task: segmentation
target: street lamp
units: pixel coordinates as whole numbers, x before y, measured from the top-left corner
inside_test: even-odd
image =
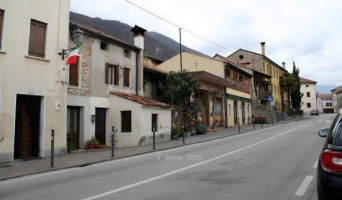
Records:
[[[77,45],[77,46],[81,44],[83,40],[84,32],[85,31],[83,31],[79,28],[78,28],[72,32],[72,41],[76,43]],[[75,48],[70,48],[68,49],[62,49],[62,51],[58,53],[58,54],[62,56],[62,60],[64,60],[64,58],[68,56],[68,55],[71,51],[71,50]]]

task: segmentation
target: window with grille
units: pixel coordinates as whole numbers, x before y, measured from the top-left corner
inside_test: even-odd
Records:
[[[307,92],[307,97],[310,97],[310,92]]]
[[[29,46],[28,55],[32,56],[37,57],[45,58],[45,54],[46,38],[46,34],[47,24],[36,20],[31,19],[30,32],[29,42]]]

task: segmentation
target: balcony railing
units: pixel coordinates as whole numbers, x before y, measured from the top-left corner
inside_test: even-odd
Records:
[[[251,94],[251,90],[250,85],[245,84],[235,80],[231,79],[226,78],[229,80],[235,83],[234,84],[234,85],[228,87],[242,92],[244,92],[250,94]]]

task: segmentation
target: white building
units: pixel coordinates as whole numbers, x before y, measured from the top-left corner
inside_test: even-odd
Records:
[[[333,99],[332,94],[318,94],[317,97],[317,109],[318,109],[320,113],[332,113],[334,112],[333,103]]]
[[[51,130],[55,129],[55,151],[57,155],[66,152],[66,136],[65,131],[66,123],[66,98],[67,90],[65,67],[65,63],[58,54],[60,50],[68,47],[69,0],[59,1],[31,0],[11,1],[0,1],[0,162],[6,162],[25,158],[50,156],[50,150]]]
[[[316,98],[316,81],[314,81],[300,77],[301,88],[300,89],[302,96],[302,103],[301,110],[303,110],[305,115],[310,115],[312,110],[316,110],[317,109]]]
[[[73,144],[75,148],[85,148],[86,143],[91,137],[95,137],[100,144],[111,145],[111,140],[112,126],[115,126],[115,147],[127,147],[148,144],[152,143],[152,123],[156,124],[156,130],[157,142],[162,141],[169,140],[171,135],[171,110],[169,105],[159,102],[143,96],[143,60],[144,34],[145,30],[137,26],[131,30],[134,32],[135,45],[131,45],[101,31],[71,21],[70,26],[71,31],[78,27],[85,32],[84,38],[80,50],[77,64],[69,66],[69,84],[67,102],[68,106],[67,129],[67,134],[68,142]],[[70,47],[75,46],[70,40]]]

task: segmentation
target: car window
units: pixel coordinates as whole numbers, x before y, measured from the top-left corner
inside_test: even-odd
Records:
[[[333,131],[334,133],[334,136],[332,140],[332,145],[335,145],[342,146],[342,121],[339,121],[337,125],[337,127],[336,125]]]

